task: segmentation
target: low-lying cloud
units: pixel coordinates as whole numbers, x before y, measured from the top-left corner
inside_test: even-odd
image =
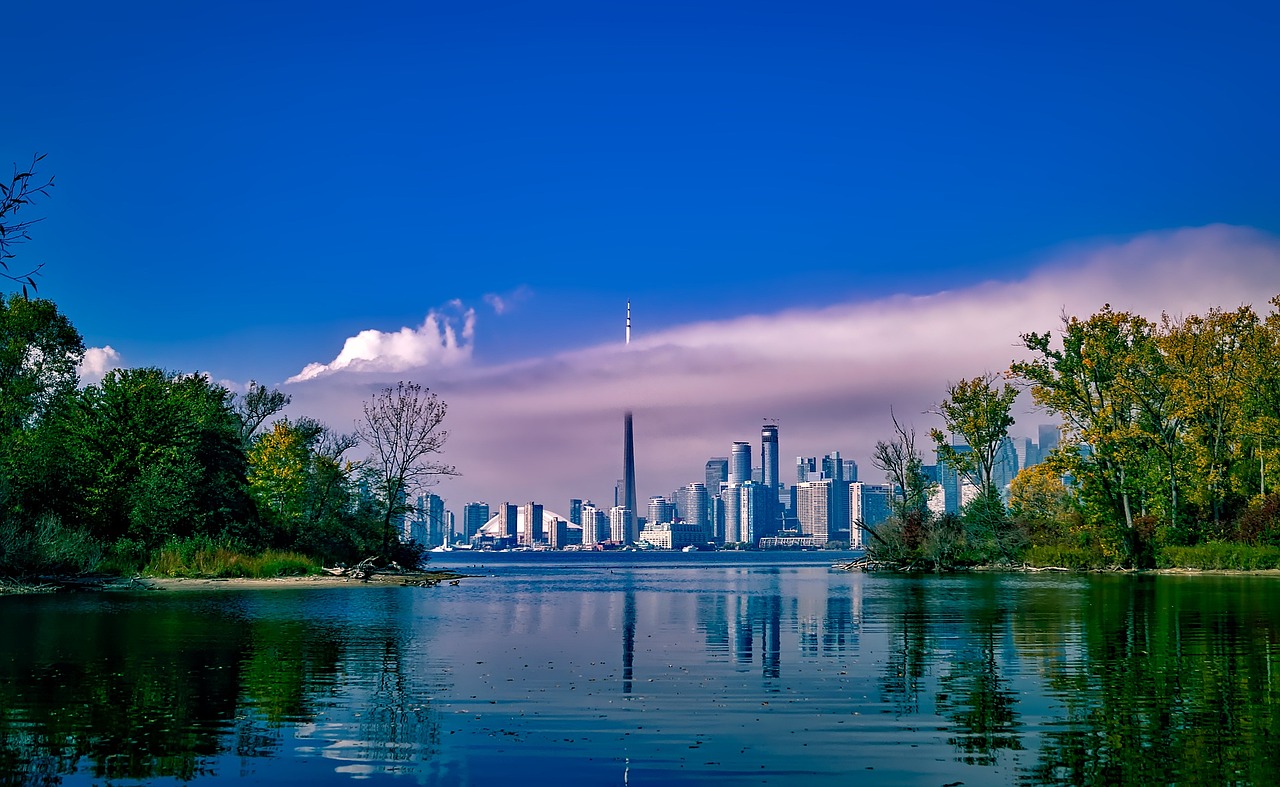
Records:
[[[474,309],[463,309],[459,301],[449,303],[449,311],[441,312],[431,310],[419,328],[403,327],[394,333],[372,329],[365,330],[347,339],[338,355],[328,363],[313,362],[285,382],[290,384],[311,380],[342,371],[370,373],[399,372],[411,369],[458,366],[469,360],[472,352],[475,324]]]
[[[671,493],[678,485],[701,479],[707,457],[727,455],[733,440],[751,440],[758,460],[761,420],[776,418],[780,426],[783,480],[791,480],[794,457],[838,451],[858,461],[863,480],[881,481],[867,461],[875,441],[891,435],[890,408],[919,431],[921,446],[934,419],[924,413],[944,396],[948,382],[1006,368],[1020,352],[1019,335],[1031,331],[1058,330],[1061,314],[1090,315],[1106,304],[1154,317],[1250,303],[1261,311],[1280,289],[1280,240],[1250,229],[1215,226],[1142,235],[1127,241],[1066,251],[1013,281],[966,282],[948,291],[690,324],[621,342],[493,367],[444,365],[434,356],[415,363],[411,352],[388,352],[387,334],[378,334],[379,362],[398,377],[340,374],[374,353],[344,353],[319,371],[292,378],[311,381],[293,391],[297,407],[345,429],[371,390],[404,377],[428,384],[450,405],[447,459],[464,474],[439,489],[457,512],[467,500],[540,502],[564,511],[571,496],[611,505],[614,481],[621,475],[622,412],[634,410],[640,496]],[[1013,434],[1033,435],[1047,415],[1023,413]],[[444,347],[443,328],[418,331]]]

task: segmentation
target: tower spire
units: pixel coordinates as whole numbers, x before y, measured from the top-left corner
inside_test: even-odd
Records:
[[[626,309],[626,324],[625,341],[627,345],[629,345],[631,336],[631,306],[630,301],[628,298]]]

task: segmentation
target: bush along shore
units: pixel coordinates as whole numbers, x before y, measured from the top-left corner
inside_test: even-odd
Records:
[[[319,575],[323,566],[354,565],[374,555],[379,565],[417,568],[426,558],[421,545],[403,542],[396,524],[415,514],[411,501],[437,477],[456,473],[437,459],[446,442],[445,403],[420,385],[403,380],[365,400],[354,434],[338,433],[309,416],[283,417],[290,396],[254,382],[234,392],[205,373],[149,368],[114,368],[92,381],[78,377],[87,352],[81,335],[54,301],[37,296],[36,265],[26,275],[15,251],[40,220],[17,212],[50,195],[54,179],[36,172],[44,157],[39,155],[0,185],[0,279],[18,291],[0,294],[0,576],[3,587],[30,588],[73,584],[76,577],[278,577]],[[348,455],[363,444],[370,458],[355,460]]]

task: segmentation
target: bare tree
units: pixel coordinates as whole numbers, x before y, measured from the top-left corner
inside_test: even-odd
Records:
[[[25,271],[13,272],[9,262],[16,257],[12,248],[30,239],[28,229],[43,218],[18,219],[16,214],[25,206],[32,204],[38,196],[47,196],[54,184],[52,176],[43,181],[35,175],[36,165],[44,158],[44,154],[36,154],[29,167],[21,171],[14,164],[13,173],[8,184],[0,182],[0,276],[20,284],[24,298],[28,295],[28,289],[36,291],[35,277],[44,264],[37,265]]]
[[[449,433],[441,427],[447,408],[446,404],[435,394],[415,383],[400,381],[395,388],[385,388],[363,405],[364,422],[358,425],[357,436],[371,450],[370,462],[377,481],[379,498],[384,507],[384,551],[389,549],[392,539],[391,520],[397,514],[405,511],[409,492],[437,481],[440,477],[457,475],[457,469],[433,459],[443,451]]]
[[[878,441],[873,449],[872,464],[886,474],[887,479],[893,487],[894,513],[904,519],[911,510],[925,510],[932,485],[923,472],[923,461],[915,446],[916,435],[914,428],[903,427],[890,409],[895,435],[891,442]]]

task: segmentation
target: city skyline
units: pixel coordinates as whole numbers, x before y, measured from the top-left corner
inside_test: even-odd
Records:
[[[891,436],[890,408],[924,435],[949,382],[1007,368],[1021,332],[1054,330],[1062,313],[1089,315],[1107,304],[1153,317],[1254,304],[1280,293],[1279,107],[1267,100],[1280,73],[1272,39],[1280,9],[1265,5],[1073,4],[1070,9],[927,3],[909,7],[803,2],[781,10],[718,2],[617,7],[566,1],[519,8],[379,4],[357,8],[291,2],[179,7],[147,0],[121,8],[69,0],[10,8],[11,58],[34,65],[14,80],[0,162],[24,166],[38,151],[57,188],[29,210],[43,217],[13,263],[43,264],[38,294],[53,299],[86,339],[85,383],[120,365],[202,373],[238,392],[255,379],[294,397],[288,412],[350,432],[367,397],[403,379],[427,386],[448,404],[446,460],[462,473],[431,490],[452,501],[604,496],[618,477],[618,418],[634,412],[637,501],[673,491],[695,468],[775,418],[783,429],[782,457],[843,451],[866,469],[874,441]],[[628,298],[637,316],[629,349],[615,322]],[[1015,437],[1043,420],[1020,401]]]

